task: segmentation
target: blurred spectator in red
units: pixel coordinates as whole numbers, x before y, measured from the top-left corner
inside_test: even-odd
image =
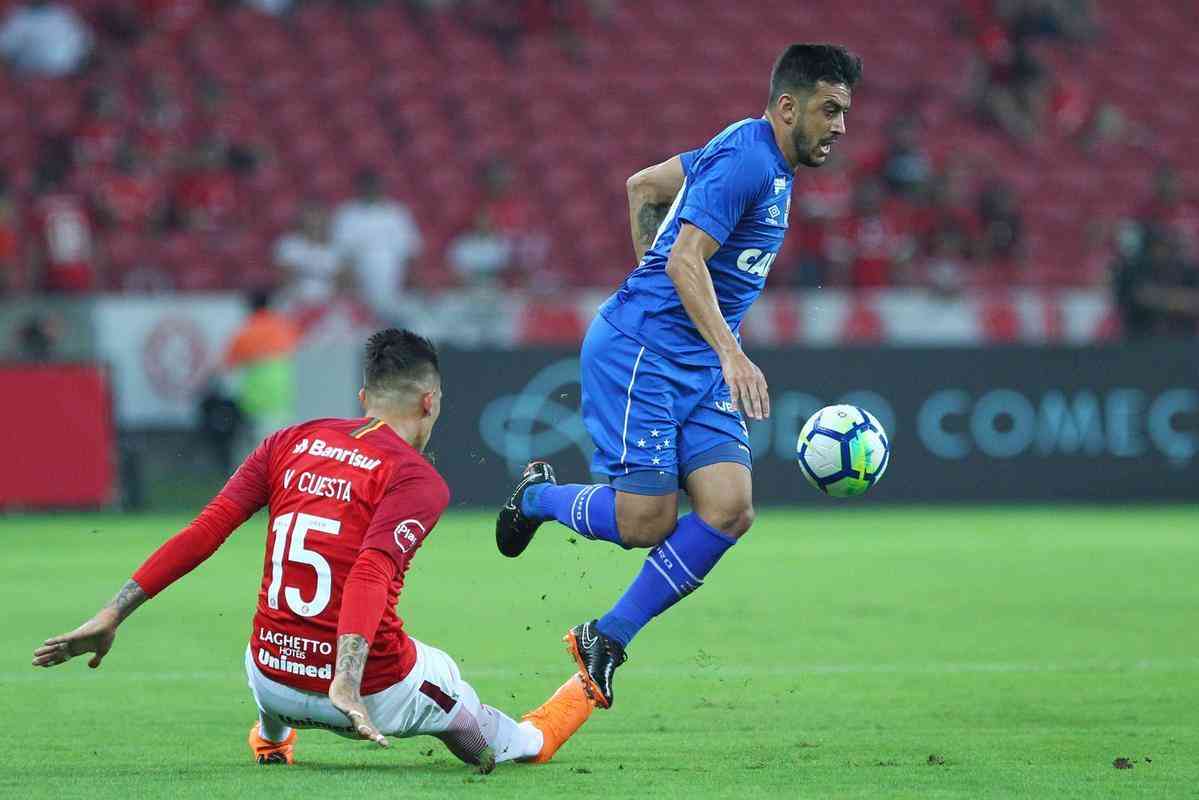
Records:
[[[473,288],[498,288],[502,274],[510,267],[514,248],[509,238],[496,230],[487,214],[483,212],[477,215],[474,225],[454,238],[447,248],[447,258],[451,267],[464,285]]]
[[[0,27],[0,55],[16,69],[32,74],[56,77],[71,74],[81,67],[91,50],[91,35],[85,23],[69,5],[44,0],[30,0],[26,3],[12,8]]]
[[[140,157],[131,146],[125,145],[120,149],[110,169],[100,171],[95,175],[93,201],[99,222],[105,227],[142,230],[159,227],[164,220],[167,208],[167,197],[162,181],[152,173],[146,160]]]
[[[73,138],[73,146],[76,163],[83,167],[95,164],[111,164],[115,158],[122,141],[123,127],[123,105],[120,94],[108,87],[95,87],[86,94],[83,102],[84,114],[81,123],[75,131]]]
[[[1014,41],[1020,42],[1038,38],[1082,41],[1090,38],[1095,32],[1091,0],[995,0],[994,7],[997,16],[1002,22]]]
[[[1011,187],[1000,179],[991,179],[980,191],[978,199],[978,214],[981,226],[978,247],[980,258],[1008,260],[1018,255],[1022,241],[1023,223],[1017,200]]]
[[[32,243],[32,256],[41,286],[50,292],[87,292],[98,286],[94,251],[92,222],[84,199],[64,186],[55,168],[43,166],[37,176],[35,189],[37,196],[32,211],[31,230],[35,233]]]
[[[486,228],[505,240],[510,250],[511,265],[529,277],[540,272],[544,266],[550,247],[549,237],[539,223],[531,202],[515,180],[512,166],[505,159],[497,159],[486,167],[484,178],[484,194],[479,217],[486,219]]]
[[[1091,38],[1095,32],[1092,0],[961,0],[953,8],[957,27],[974,38],[983,49],[991,49],[999,37],[1012,44],[1038,39],[1063,39],[1079,41]]]
[[[1118,235],[1118,255],[1114,270],[1113,292],[1127,338],[1164,337],[1194,337],[1199,329],[1199,268],[1184,259],[1177,242],[1168,230],[1149,228],[1133,223],[1124,223]]]
[[[549,33],[556,34],[568,55],[577,55],[577,44],[575,40],[573,26],[578,20],[592,10],[604,13],[602,8],[591,9],[581,2],[562,2],[558,0],[464,0],[460,5],[468,22],[479,31],[491,37],[502,54],[512,56],[521,40],[526,36]]]
[[[810,171],[803,181],[795,181],[795,204],[792,210],[793,220],[789,234],[792,244],[784,253],[796,253],[785,271],[776,268],[776,282],[781,276],[790,283],[803,286],[823,286],[829,279],[829,237],[834,234],[838,225],[849,216],[852,210],[853,184],[840,151],[835,150],[821,169]]]
[[[176,184],[173,198],[174,214],[177,221],[187,227],[207,229],[216,229],[231,216],[236,207],[237,195],[237,185],[228,163],[226,148],[218,139],[209,139],[192,154],[191,163],[181,174]]]
[[[1179,175],[1168,165],[1162,165],[1154,172],[1149,200],[1138,210],[1136,220],[1152,234],[1175,241],[1183,258],[1189,260],[1199,259],[1199,206],[1189,201],[1185,195]]]
[[[985,119],[1001,128],[1016,140],[1030,141],[1036,134],[1049,98],[1049,79],[1046,70],[1025,45],[1004,39],[985,52],[986,57],[977,82],[976,97],[980,113]]]
[[[356,177],[357,196],[341,204],[334,213],[332,231],[334,245],[352,262],[356,280],[364,299],[378,315],[386,320],[393,318],[402,289],[409,262],[421,252],[422,238],[413,217],[405,206],[384,196],[379,174],[367,169]]]
[[[219,151],[225,167],[238,177],[254,174],[263,155],[261,144],[262,127],[261,120],[257,119],[260,110],[253,105],[234,101],[218,81],[209,76],[201,75],[195,81],[192,108],[196,114],[191,119],[184,119],[184,110],[170,87],[164,83],[153,90],[152,101],[163,105],[152,127],[158,136],[166,136],[170,140],[177,140],[201,130],[208,138],[208,143]]]
[[[832,220],[843,219],[851,213],[853,204],[853,183],[842,152],[835,149],[819,170],[809,170],[810,174],[804,176],[804,180],[796,182],[795,210],[801,219]]]
[[[1088,86],[1077,79],[1057,78],[1050,92],[1047,105],[1055,130],[1070,137],[1079,136],[1094,114],[1093,103]]]
[[[524,34],[527,32],[524,10],[525,0],[468,0],[460,4],[466,19],[477,30],[491,37],[499,51],[507,57],[511,57]]]
[[[146,91],[136,142],[138,148],[150,162],[161,168],[173,166],[169,163],[174,154],[183,149],[185,112],[175,92],[167,81],[153,77]]]
[[[1090,0],[975,0],[958,5],[958,23],[976,41],[978,61],[975,67],[975,101],[982,116],[1019,141],[1031,141],[1049,113],[1058,129],[1068,134],[1076,133],[1090,116],[1092,103],[1083,85],[1069,80],[1055,81],[1044,64],[1034,54],[1029,44],[1038,39],[1084,41],[1093,37],[1095,30]]]
[[[934,292],[947,297],[958,294],[968,284],[968,269],[966,261],[966,242],[958,231],[950,229],[943,229],[937,233],[932,243],[929,256],[925,265],[924,283]]]
[[[151,21],[152,27],[166,32],[178,34],[189,30],[208,10],[206,0],[137,0],[141,16]]]
[[[901,277],[897,272],[897,268],[907,264],[916,252],[916,243],[905,218],[894,207],[884,204],[884,191],[881,181],[871,178],[859,184],[855,192],[852,216],[838,225],[836,234],[829,239],[829,260],[846,274],[848,284],[856,288],[873,288],[889,286]]]
[[[507,234],[515,234],[528,229],[533,221],[533,212],[526,196],[519,193],[514,186],[512,166],[505,160],[498,158],[487,165],[484,174],[484,198],[482,206],[491,224],[494,228]]]
[[[923,240],[926,251],[936,251],[938,238],[948,234],[953,237],[960,245],[964,257],[972,256],[974,249],[973,243],[981,236],[981,226],[975,205],[970,195],[969,168],[962,160],[955,160],[942,172],[935,175],[929,187],[926,203],[915,213],[915,231]]]
[[[350,287],[353,279],[347,260],[331,241],[329,214],[317,204],[308,204],[301,209],[295,229],[282,235],[274,246],[274,263],[284,272],[285,280],[282,292],[291,306],[302,308],[317,306],[328,302],[339,292]]]
[[[900,115],[888,127],[888,140],[881,164],[881,176],[887,189],[893,194],[910,199],[922,196],[933,176],[932,161],[923,145],[923,133],[919,118],[914,115]]]

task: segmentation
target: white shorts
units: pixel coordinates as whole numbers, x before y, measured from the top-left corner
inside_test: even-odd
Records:
[[[414,639],[416,659],[413,669],[402,681],[376,693],[364,696],[363,700],[373,720],[383,734],[400,738],[426,734],[434,735],[445,732],[460,710],[465,708],[477,717],[481,704],[473,688],[461,679],[458,666],[448,654]],[[360,738],[346,716],[334,707],[326,694],[299,690],[278,682],[263,674],[253,660],[250,647],[247,647],[245,664],[249,686],[261,715],[281,725],[294,728],[323,728],[348,738]]]

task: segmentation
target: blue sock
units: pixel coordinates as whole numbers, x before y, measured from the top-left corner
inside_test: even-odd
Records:
[[[682,517],[673,533],[660,545],[651,550],[640,572],[612,609],[599,620],[598,627],[601,632],[627,646],[634,636],[653,618],[702,585],[704,578],[736,540],[706,523],[693,513]]]
[[[562,485],[538,484],[528,488],[522,497],[521,510],[525,515],[537,519],[556,519],[586,538],[605,540],[623,546],[616,524],[615,492],[610,486],[603,484],[568,484]]]

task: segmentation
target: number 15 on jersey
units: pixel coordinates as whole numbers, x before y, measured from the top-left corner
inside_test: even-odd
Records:
[[[284,589],[284,598],[290,610],[302,617],[313,617],[319,615],[327,606],[331,597],[332,580],[331,569],[327,560],[319,553],[306,547],[306,538],[309,533],[336,535],[340,532],[340,521],[300,512],[282,514],[273,521],[271,528],[274,538],[271,554],[272,576],[267,595],[269,608],[278,609],[280,587]],[[317,579],[314,596],[306,601],[301,595],[299,589],[293,586],[282,587],[285,556],[287,561],[308,566],[315,570]]]

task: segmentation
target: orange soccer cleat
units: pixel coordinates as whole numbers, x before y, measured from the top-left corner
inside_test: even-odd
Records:
[[[294,764],[294,744],[296,740],[296,732],[294,729],[283,742],[272,742],[261,737],[259,730],[259,722],[255,722],[249,732],[248,743],[257,764],[262,765],[287,764]]]
[[[537,755],[526,761],[533,763],[544,763],[549,761],[557,751],[586,721],[594,708],[594,703],[585,688],[582,678],[576,672],[546,702],[536,709],[525,714],[522,719],[528,721],[543,734],[543,746]]]

